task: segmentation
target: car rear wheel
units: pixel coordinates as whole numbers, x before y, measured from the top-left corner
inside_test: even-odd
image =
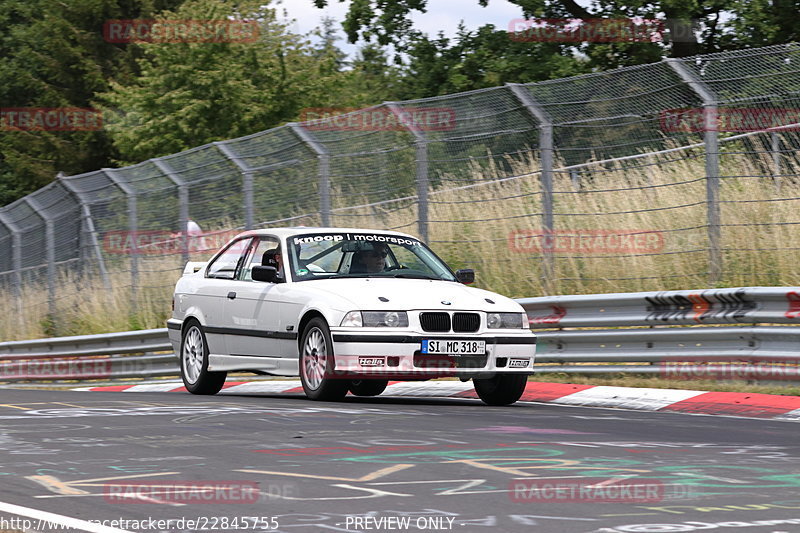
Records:
[[[213,395],[221,390],[227,377],[227,372],[208,372],[209,356],[208,346],[205,335],[199,323],[193,320],[183,332],[181,345],[180,364],[181,377],[186,388],[190,393],[201,395]]]
[[[318,317],[313,319],[305,326],[300,347],[299,362],[301,383],[307,397],[313,400],[330,401],[341,401],[348,391],[349,379],[337,379],[334,374],[335,364],[332,341],[328,326],[324,320]]]
[[[479,397],[485,404],[493,406],[503,406],[515,403],[522,395],[527,384],[527,374],[498,374],[490,378],[473,378],[473,384],[474,388]]]
[[[361,379],[357,380],[350,380],[349,389],[352,394],[356,396],[368,397],[371,396],[378,396],[385,390],[388,384],[388,380],[372,379]]]

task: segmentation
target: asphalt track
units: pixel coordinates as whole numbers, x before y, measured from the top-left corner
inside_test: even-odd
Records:
[[[0,528],[36,531],[215,531],[349,532],[421,531],[585,533],[669,533],[695,531],[773,533],[800,533],[800,427],[797,422],[523,403],[495,409],[469,398],[348,398],[342,403],[311,402],[299,394],[240,393],[203,397],[180,393],[138,393],[17,390],[1,389],[0,394],[0,516]],[[64,528],[38,520],[43,517],[78,527]]]

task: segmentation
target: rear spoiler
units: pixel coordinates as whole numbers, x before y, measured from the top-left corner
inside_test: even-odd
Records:
[[[193,262],[189,261],[185,266],[183,271],[183,275],[187,275],[196,273],[203,268],[206,264],[206,262]]]

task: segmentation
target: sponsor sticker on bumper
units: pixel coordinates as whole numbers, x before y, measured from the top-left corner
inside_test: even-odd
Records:
[[[384,357],[359,357],[358,362],[360,366],[384,366]]]
[[[529,366],[529,360],[527,359],[511,359],[508,364],[509,368],[525,368]]]

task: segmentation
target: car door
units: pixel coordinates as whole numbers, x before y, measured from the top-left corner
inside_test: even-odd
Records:
[[[225,354],[229,353],[226,341],[226,330],[230,325],[230,321],[225,310],[225,305],[234,289],[235,279],[253,239],[251,236],[234,241],[210,261],[203,279],[198,283],[197,291],[189,296],[190,300],[201,310],[205,322],[204,327],[210,353],[215,354]]]
[[[238,355],[268,357],[279,357],[281,353],[280,343],[286,336],[280,329],[281,325],[280,314],[285,284],[253,281],[251,276],[252,266],[262,265],[262,258],[265,252],[280,248],[279,238],[272,236],[261,236],[252,242],[237,279],[233,284],[235,294],[224,303],[229,326],[226,337],[228,352],[232,355]]]

